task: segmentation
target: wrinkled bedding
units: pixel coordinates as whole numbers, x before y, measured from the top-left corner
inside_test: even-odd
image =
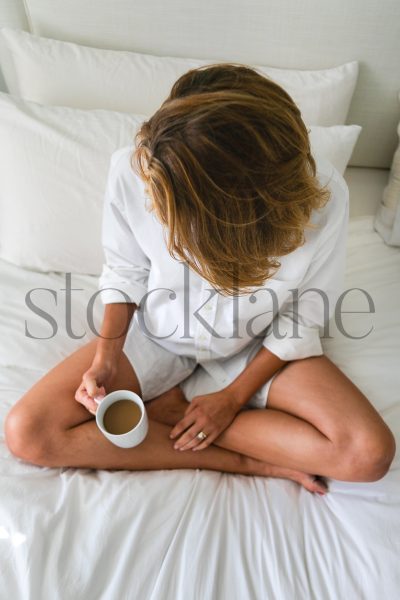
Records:
[[[25,391],[51,367],[94,336],[87,325],[85,304],[98,287],[96,277],[73,275],[71,299],[73,316],[71,326],[77,340],[67,335],[65,322],[66,278],[64,273],[38,273],[0,262],[0,598],[20,600],[94,599],[187,600],[308,599],[336,600],[344,598],[395,600],[400,594],[400,467],[398,453],[387,476],[374,483],[354,483],[329,480],[330,492],[324,497],[313,495],[292,481],[198,470],[108,471],[69,468],[55,469],[32,465],[12,456],[4,442],[3,424],[6,413]],[[400,441],[400,314],[400,250],[386,246],[372,228],[372,216],[352,219],[349,230],[346,287],[366,289],[373,300],[375,313],[347,313],[342,321],[354,337],[374,329],[363,339],[348,339],[332,328],[331,339],[322,340],[327,355],[365,392]],[[349,293],[342,310],[368,311],[367,300],[359,295]],[[25,296],[32,288],[30,300],[54,317],[58,330],[27,306]],[[100,299],[95,303],[95,323],[100,327],[102,310]],[[40,340],[26,336],[25,326],[30,335],[50,338]]]

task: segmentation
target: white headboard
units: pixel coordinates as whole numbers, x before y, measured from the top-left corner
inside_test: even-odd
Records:
[[[0,26],[20,27],[42,36],[103,48],[132,50],[152,54],[235,61],[251,64],[262,64],[283,68],[320,69],[338,65],[353,60],[360,61],[360,75],[346,123],[362,125],[363,129],[350,164],[354,166],[389,168],[397,142],[396,128],[400,117],[397,95],[400,89],[400,0],[200,0],[60,0],[0,0]]]

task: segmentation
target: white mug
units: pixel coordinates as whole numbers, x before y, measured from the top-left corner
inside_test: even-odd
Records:
[[[126,390],[118,390],[105,395],[102,399],[94,398],[98,405],[96,412],[96,424],[105,437],[114,444],[122,448],[131,448],[140,444],[146,436],[148,431],[148,419],[144,404],[141,398],[134,392]],[[119,434],[112,434],[105,429],[103,420],[105,412],[109,406],[119,400],[129,400],[137,404],[141,411],[141,418],[137,425],[132,429],[125,433]]]

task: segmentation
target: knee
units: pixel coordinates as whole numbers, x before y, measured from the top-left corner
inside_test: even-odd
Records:
[[[37,419],[26,410],[21,407],[13,407],[6,416],[4,427],[5,441],[8,448],[14,456],[37,465],[45,465],[48,452],[48,443],[44,436],[43,429]]]
[[[354,437],[344,457],[345,469],[348,480],[370,482],[377,481],[384,477],[389,470],[396,453],[396,442],[394,436],[388,427],[384,427],[377,432],[370,432],[360,435]]]

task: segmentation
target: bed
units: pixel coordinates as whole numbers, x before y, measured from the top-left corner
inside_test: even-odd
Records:
[[[149,598],[153,599],[196,598],[332,598],[396,598],[400,584],[399,561],[400,523],[400,465],[398,455],[386,477],[374,483],[353,483],[329,480],[330,493],[318,498],[291,481],[197,470],[141,472],[43,468],[20,461],[10,454],[1,435],[0,456],[1,499],[0,504],[0,556],[1,596],[20,599],[87,598]],[[369,397],[396,435],[400,435],[400,406],[398,374],[400,327],[398,314],[400,251],[386,246],[372,228],[372,217],[365,216],[352,219],[348,243],[347,286],[367,289],[375,301],[376,313],[353,315],[348,329],[355,337],[374,327],[372,335],[362,340],[341,339],[325,340],[325,351]],[[0,422],[12,405],[43,373],[86,340],[71,340],[61,326],[55,337],[39,341],[24,337],[25,319],[32,336],[48,336],[52,328],[25,305],[25,294],[34,287],[57,290],[60,298],[57,310],[62,311],[65,277],[59,273],[41,274],[0,262],[1,283],[0,352]],[[82,275],[73,277],[73,287],[83,289],[74,300],[74,332],[85,332],[85,302],[96,289],[96,278]],[[35,295],[35,302],[55,316],[54,300],[47,291]],[[367,310],[358,301],[347,310]]]
[[[72,329],[79,338],[73,339],[67,333],[65,319],[66,273],[60,270],[41,271],[0,260],[0,597],[22,600],[84,599],[89,600],[192,600],[330,599],[348,598],[396,600],[400,589],[400,459],[398,451],[389,472],[379,481],[360,484],[329,479],[329,493],[323,497],[313,495],[292,481],[199,470],[115,471],[39,467],[13,457],[4,442],[4,416],[23,393],[49,369],[93,336],[86,319],[86,302],[97,289],[98,276],[73,272],[71,285],[81,291],[73,295]],[[349,336],[342,336],[332,322],[331,339],[323,339],[324,351],[367,395],[396,436],[400,440],[399,358],[400,354],[400,249],[386,245],[373,227],[374,213],[386,184],[395,143],[393,122],[399,118],[389,92],[394,88],[389,65],[381,78],[382,91],[370,89],[369,71],[378,60],[369,49],[378,34],[374,32],[373,18],[385,17],[387,58],[395,43],[395,28],[388,23],[398,11],[392,1],[383,3],[387,10],[380,13],[374,2],[353,2],[341,4],[342,17],[331,13],[326,4],[313,19],[316,26],[329,17],[334,29],[342,32],[344,44],[338,49],[328,35],[325,65],[339,63],[342,58],[364,58],[366,66],[355,93],[369,90],[364,111],[358,94],[350,109],[349,121],[363,124],[363,135],[344,174],[350,190],[350,217],[345,287],[366,290],[373,302],[373,310],[363,294],[349,293],[343,306],[343,323]],[[116,1],[112,14],[103,1],[93,20],[88,18],[91,3],[59,2],[53,14],[45,0],[23,2],[1,1],[3,23],[52,37],[105,47],[131,48],[129,2]],[[172,16],[162,11],[162,2],[135,3],[136,50],[188,56],[189,36],[183,35],[179,46],[174,35],[188,20],[181,11],[184,4],[174,0]],[[242,8],[236,6],[237,17],[226,16],[228,27],[222,29],[225,1],[213,7],[207,1],[192,26],[193,56],[207,56],[201,37],[213,14],[214,20],[210,40],[209,55],[227,58],[231,32],[238,31]],[[241,42],[243,61],[260,52],[261,36],[256,17],[248,18]],[[310,40],[297,58],[298,68],[315,67],[315,48]],[[157,12],[168,25],[163,47],[148,19]],[[347,36],[361,6],[366,7],[360,25],[359,46]],[[298,16],[297,3],[284,1],[277,17],[289,14],[292,29]],[[271,51],[271,62],[296,61],[292,46],[284,55]],[[57,331],[27,301],[27,297],[57,320]],[[381,112],[385,114],[379,130],[381,146],[368,147],[376,134]],[[252,10],[265,19],[265,7],[254,1]],[[103,307],[95,303],[95,324],[100,325]],[[312,2],[301,2],[304,15],[310,15]],[[380,94],[385,100],[372,109]],[[282,47],[284,39],[274,40]]]

